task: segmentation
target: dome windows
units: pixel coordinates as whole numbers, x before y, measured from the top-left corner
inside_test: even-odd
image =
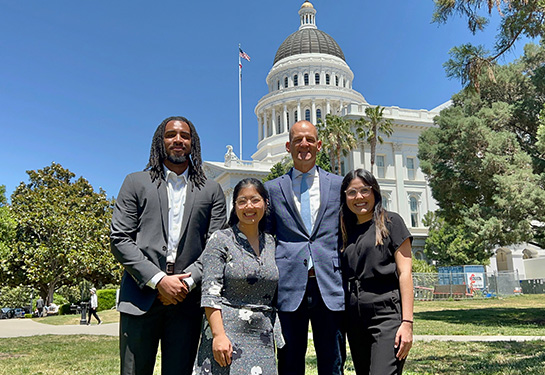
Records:
[[[305,86],[309,85],[309,77],[308,73],[305,73],[304,76],[304,84]]]
[[[296,73],[293,77],[293,84],[294,86],[298,86],[298,76]]]
[[[320,84],[320,75],[321,74],[317,73],[315,75],[315,84],[318,85]]]

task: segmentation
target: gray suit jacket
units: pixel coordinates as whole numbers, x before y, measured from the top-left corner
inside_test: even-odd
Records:
[[[121,284],[118,307],[119,311],[134,315],[141,315],[148,311],[157,297],[157,291],[145,285],[158,272],[166,270],[166,256],[168,240],[168,199],[166,183],[164,180],[152,182],[148,171],[129,174],[123,183],[116,201],[111,224],[111,251],[125,269]],[[186,199],[182,224],[182,233],[175,263],[175,273],[190,272],[195,282],[200,283],[202,276],[202,266],[196,261],[202,253],[208,237],[215,231],[224,227],[226,223],[226,209],[223,191],[217,182],[207,179],[205,185],[199,189],[190,181],[187,186]],[[198,310],[200,299],[200,291],[196,289],[191,292],[183,303]]]
[[[327,307],[333,311],[344,311],[344,294],[342,283],[339,254],[339,225],[340,191],[342,177],[318,169],[320,185],[320,207],[311,233],[308,233],[300,214],[295,204],[291,178],[292,171],[265,184],[268,191],[271,209],[272,232],[276,235],[277,242],[276,255],[276,262],[280,274],[279,279],[277,305],[280,311],[294,312],[299,306],[305,294],[308,275],[308,257],[312,255],[318,285],[323,299]]]

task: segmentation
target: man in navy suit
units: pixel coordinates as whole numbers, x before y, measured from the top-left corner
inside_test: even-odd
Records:
[[[277,239],[276,260],[280,274],[277,303],[282,330],[286,344],[278,353],[279,375],[304,374],[309,322],[311,322],[319,375],[331,375],[342,374],[345,354],[345,345],[342,321],[344,306],[344,297],[339,259],[339,217],[341,177],[324,171],[316,167],[316,156],[322,145],[314,125],[307,121],[298,121],[290,130],[286,149],[292,156],[294,167],[286,174],[266,183],[270,199],[272,227]]]

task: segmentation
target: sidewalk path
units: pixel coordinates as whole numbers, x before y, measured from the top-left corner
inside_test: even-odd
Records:
[[[119,332],[119,323],[101,324],[100,326],[96,324],[90,326],[84,325],[58,325],[60,326],[39,323],[34,321],[31,319],[0,319],[0,338],[15,337],[53,334],[57,335],[88,334],[95,335],[101,335],[118,336]]]
[[[90,326],[84,325],[66,325],[58,326],[39,323],[29,319],[2,319],[0,322],[0,338],[42,335],[52,334],[57,335],[78,335],[82,334],[99,335],[118,336],[119,332],[119,324],[115,323],[103,324],[99,326],[95,324]],[[545,341],[545,336],[447,336],[425,335],[414,335],[414,341],[459,341],[463,342],[478,341],[484,342],[511,341],[528,341],[541,340]],[[309,333],[309,339],[313,338]]]

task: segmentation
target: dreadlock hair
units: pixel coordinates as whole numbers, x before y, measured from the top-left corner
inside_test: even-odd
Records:
[[[344,178],[341,185],[341,196],[340,223],[343,242],[343,251],[348,244],[348,234],[354,231],[358,222],[357,217],[347,206],[345,191],[353,180],[357,178],[372,188],[375,201],[373,211],[373,220],[375,224],[375,245],[383,245],[383,239],[390,234],[386,226],[386,221],[388,221],[387,215],[382,203],[382,197],[379,184],[370,171],[363,169],[357,169],[349,172]]]
[[[186,123],[189,126],[191,135],[191,148],[188,171],[189,179],[199,188],[205,185],[206,178],[202,166],[200,139],[194,125],[187,118],[180,116],[173,116],[165,119],[157,128],[154,134],[152,141],[149,160],[148,164],[144,170],[149,170],[153,181],[159,180],[159,185],[161,182],[161,178],[164,177],[164,172],[163,161],[167,158],[167,154],[164,143],[164,134],[167,123],[171,121],[178,121]]]

